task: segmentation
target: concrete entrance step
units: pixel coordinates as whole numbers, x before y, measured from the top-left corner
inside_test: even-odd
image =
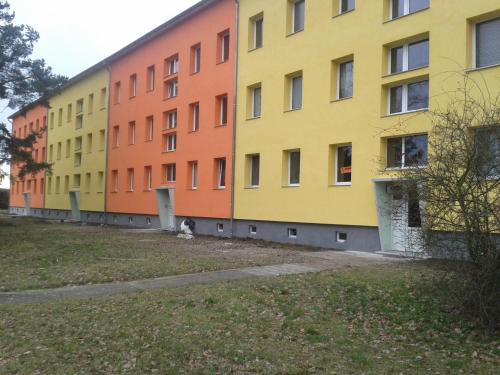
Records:
[[[430,259],[430,256],[425,253],[426,252],[422,252],[390,251],[380,251],[375,253],[385,257],[398,258],[404,258],[423,259]]]

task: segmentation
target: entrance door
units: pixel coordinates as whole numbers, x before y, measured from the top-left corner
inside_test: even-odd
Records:
[[[392,240],[392,247],[394,251],[411,252],[415,253],[424,251],[423,241],[420,203],[416,194],[410,193],[408,197],[403,197],[403,194],[395,187],[393,194],[391,218]]]
[[[69,194],[72,220],[81,221],[80,206],[79,196],[79,192],[70,192]]]
[[[23,193],[24,203],[24,216],[29,216],[30,214],[30,193]]]
[[[162,230],[175,231],[175,225],[174,202],[174,189],[157,189],[157,201],[160,223]]]

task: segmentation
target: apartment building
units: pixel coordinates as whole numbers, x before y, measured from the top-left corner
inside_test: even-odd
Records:
[[[11,177],[11,185],[9,206],[12,213],[28,216],[35,215],[40,215],[44,206],[44,189],[45,173],[41,172],[34,175],[28,175],[23,178],[19,177],[19,166],[13,164],[10,171]],[[46,144],[47,134],[46,130],[47,120],[47,108],[42,101],[38,101],[18,112],[14,113],[10,118],[12,121],[12,135],[17,138],[25,138],[34,132],[41,133],[41,138],[40,136],[33,145],[32,156],[37,163],[46,160]]]
[[[235,63],[234,50],[236,34],[236,5],[233,0],[203,1],[146,35],[111,58],[110,69],[111,92],[108,149],[107,204],[108,222],[115,224],[162,228],[172,230],[178,229],[180,221],[187,217],[194,219],[198,233],[228,236],[231,200],[234,77]]]
[[[106,145],[108,118],[108,92],[109,72],[102,62],[73,78],[49,99],[47,151],[47,159],[52,165],[52,172],[47,174],[45,182],[45,217],[79,220],[104,223],[105,195]]]
[[[392,185],[399,169],[426,165],[428,151],[428,134],[431,128],[428,111],[448,103],[447,93],[457,90],[465,74],[479,82],[489,82],[490,86],[499,89],[500,59],[500,8],[497,0],[474,2],[463,0],[451,2],[433,0],[333,1],[287,0],[278,1],[240,0],[239,5],[239,24],[235,201],[235,236],[342,249],[377,251],[403,251],[412,246],[401,239],[419,235],[421,208],[419,202],[398,202],[401,198]],[[397,202],[400,211],[391,210]],[[395,216],[404,219],[397,223]]]

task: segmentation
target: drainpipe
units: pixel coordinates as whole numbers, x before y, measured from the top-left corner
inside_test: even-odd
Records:
[[[230,215],[230,237],[233,238],[234,236],[234,216],[235,208],[234,210],[235,198],[235,172],[236,166],[235,162],[236,154],[236,140],[237,118],[237,99],[238,65],[238,56],[239,34],[239,0],[234,0],[236,5],[236,21],[235,25],[236,29],[235,48],[234,76],[234,84],[233,107],[233,123],[232,146],[232,162],[231,185],[231,192]]]

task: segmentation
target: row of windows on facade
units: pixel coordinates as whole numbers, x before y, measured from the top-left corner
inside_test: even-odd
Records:
[[[418,166],[422,166],[427,164],[427,135],[414,135],[410,136],[386,139],[386,169],[406,168]],[[352,145],[346,144],[330,146],[331,173],[329,177],[332,185],[351,185],[352,181],[352,170],[353,152]],[[301,178],[301,149],[287,150],[283,152],[283,175],[285,178],[282,185],[289,186],[300,186]],[[258,188],[260,185],[260,170],[261,158],[260,154],[246,154],[245,177],[245,185],[249,188]]]
[[[214,180],[213,187],[220,189],[225,189],[226,185],[226,158],[218,158],[214,160]],[[161,165],[161,184],[171,184],[177,182],[177,163],[171,163]],[[191,190],[197,190],[199,185],[199,176],[198,161],[189,161],[187,164],[188,169],[187,188]],[[152,191],[154,187],[153,184],[153,166],[145,166],[143,174],[143,182],[142,186],[144,191]],[[126,192],[134,192],[136,185],[136,174],[134,168],[128,168],[126,174]],[[116,193],[119,191],[119,170],[111,170],[111,192]]]
[[[164,152],[171,152],[176,150],[177,140],[177,135],[176,131],[178,127],[178,110],[174,109],[163,112],[163,118],[162,131],[166,133],[162,135],[163,146],[162,148]],[[215,116],[216,126],[225,126],[228,122],[228,96],[225,94],[216,98],[216,111]],[[188,132],[192,133],[200,130],[200,119],[201,115],[200,108],[200,102],[189,104],[188,127]],[[149,116],[145,118],[144,139],[145,142],[150,142],[154,140],[155,128],[155,120],[154,116]],[[135,145],[137,141],[138,126],[136,121],[132,121],[128,123],[127,132],[127,137],[128,145]],[[113,126],[112,141],[113,148],[120,147],[120,125]]]
[[[43,195],[44,191],[44,178],[37,179],[33,178],[33,179],[22,180],[24,181],[19,180],[14,182],[11,187],[11,194],[15,194],[17,195],[22,194],[25,192],[29,192],[33,194],[39,194]]]
[[[430,0],[385,0],[388,7],[388,14],[390,19],[394,19],[420,11],[429,8],[430,4]],[[306,12],[306,0],[288,0],[287,23],[287,34],[294,34],[305,30]],[[264,33],[264,13],[262,12],[250,18],[249,23],[249,50],[252,51],[263,47]],[[354,11],[355,7],[355,0],[333,0],[333,15],[342,15]]]
[[[81,136],[73,138],[73,149],[72,147],[72,139],[67,139],[65,143],[65,157],[70,159],[72,155],[74,156],[75,166],[80,166],[82,162],[82,153],[92,154],[94,148],[93,133],[88,133],[86,136],[86,140],[84,144],[84,138]],[[99,130],[99,136],[98,151],[105,151],[106,135],[105,130]],[[61,160],[63,153],[63,142],[58,142],[56,145],[56,160]],[[49,147],[49,154],[48,158],[49,162],[54,162],[54,146],[52,143]],[[38,154],[36,149],[35,151],[36,155],[35,160],[38,160]],[[44,149],[42,155],[46,154]]]
[[[429,39],[425,38],[418,40],[409,37],[409,42],[399,44],[395,46],[389,45],[384,47],[388,56],[387,70],[389,75],[415,70],[429,66]],[[392,84],[385,88],[388,95],[388,114],[395,114],[414,111],[428,108],[429,100],[429,80],[420,78],[415,82],[400,84]],[[482,22],[475,25],[475,49],[473,58],[475,67],[482,67],[500,64],[500,18]],[[332,61],[332,75],[337,79],[332,79],[332,100],[341,100],[353,97],[354,77],[354,56],[349,56]],[[289,89],[289,96],[285,98],[285,110],[297,110],[302,108],[303,73],[299,71],[285,76],[285,82]],[[249,118],[259,118],[262,113],[262,84],[258,83],[248,87],[247,110]]]
[[[39,132],[41,129],[45,129],[47,119],[44,115],[42,120],[38,119],[35,120],[35,121],[18,128],[19,129],[13,129],[13,131],[12,135],[15,137],[20,138],[24,138],[35,131],[35,132]]]
[[[164,74],[163,91],[165,99],[173,98],[178,96],[178,75],[180,67],[180,63],[179,54],[177,53],[164,60]],[[229,61],[230,55],[230,38],[229,29],[218,34],[217,39],[217,58],[216,63],[219,64]],[[201,72],[202,64],[202,55],[201,42],[191,47],[190,52],[190,74],[196,74]],[[150,92],[154,91],[156,86],[156,68],[154,64],[146,68],[145,91]],[[138,93],[138,83],[139,78],[136,72],[129,77],[129,98],[132,99],[136,97]],[[122,81],[114,82],[113,103],[118,105],[122,100]]]
[[[71,176],[69,175],[64,176],[64,185],[62,187],[61,185],[61,176],[47,177],[47,185],[46,187],[48,195],[54,194],[68,193],[72,189],[79,190],[82,186],[82,178],[81,174],[75,174]],[[84,178],[83,193],[90,193],[94,191],[98,193],[104,193],[104,172],[98,171],[96,180],[93,185],[92,173],[85,173]],[[54,184],[54,191],[53,188],[53,182]],[[63,190],[61,192],[61,186]]]
[[[84,117],[85,111],[85,100],[83,98],[76,100],[76,110],[73,114],[73,103],[67,104],[66,115],[66,122],[71,123],[75,120],[75,128],[79,129],[83,128]],[[107,88],[102,88],[100,93],[99,104],[99,110],[105,110],[107,101]],[[94,94],[92,93],[88,95],[87,106],[87,115],[92,115],[94,112]],[[58,126],[62,126],[64,118],[64,109],[59,107],[57,120]],[[55,124],[55,111],[50,113],[49,123],[50,129],[53,129]]]

